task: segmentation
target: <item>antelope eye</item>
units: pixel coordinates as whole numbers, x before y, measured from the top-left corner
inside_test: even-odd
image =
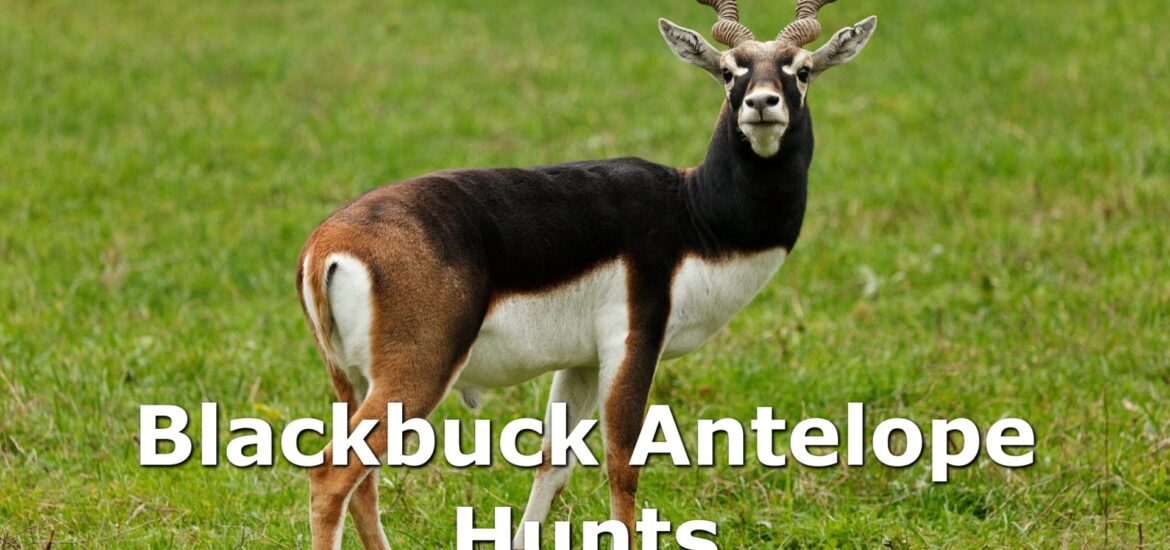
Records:
[[[798,79],[802,82],[807,82],[810,75],[810,69],[807,67],[802,67],[797,73]]]
[[[722,76],[725,82],[729,82],[732,80],[733,76],[732,72],[725,68],[723,69],[722,70]]]

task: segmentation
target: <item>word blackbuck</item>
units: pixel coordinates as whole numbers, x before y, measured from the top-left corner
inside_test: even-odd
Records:
[[[810,84],[827,70],[858,55],[877,27],[874,16],[840,31],[814,53],[803,48],[821,34],[815,14],[827,0],[798,0],[795,20],[770,41],[759,41],[739,21],[735,0],[701,0],[719,14],[711,33],[730,49],[720,53],[696,32],[659,19],[659,31],[678,57],[712,74],[724,87],[724,102],[704,160],[698,167],[681,169],[633,158],[578,162],[525,169],[467,169],[440,172],[372,190],[331,215],[311,234],[298,260],[297,283],[303,307],[339,397],[354,409],[351,425],[384,415],[387,402],[402,402],[404,418],[426,418],[452,388],[474,408],[481,388],[513,385],[555,370],[550,402],[566,404],[571,425],[592,415],[600,403],[612,516],[632,531],[639,469],[630,463],[657,363],[695,350],[756,295],[792,249],[802,226],[814,140],[808,97]],[[311,471],[311,523],[314,549],[338,548],[346,508],[366,548],[387,548],[377,506],[377,470],[358,465],[332,466],[333,447],[325,448],[326,465]],[[539,467],[522,521],[540,523],[566,482],[572,465]],[[384,455],[390,442],[381,424],[367,438],[374,454]],[[647,104],[668,88],[648,89]],[[513,544],[523,546],[523,529]]]

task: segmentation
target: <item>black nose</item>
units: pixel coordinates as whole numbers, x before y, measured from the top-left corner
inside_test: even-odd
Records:
[[[770,92],[757,92],[746,98],[745,103],[749,108],[762,110],[768,107],[774,107],[779,103],[780,97],[778,94]]]

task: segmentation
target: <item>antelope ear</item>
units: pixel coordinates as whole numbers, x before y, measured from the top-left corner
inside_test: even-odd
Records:
[[[659,19],[659,28],[662,35],[673,52],[681,59],[710,73],[718,79],[720,78],[719,61],[719,52],[695,31],[677,25],[665,19]]]
[[[876,16],[871,16],[851,27],[847,27],[839,31],[824,45],[812,54],[812,73],[810,77],[814,78],[821,73],[831,67],[843,64],[853,59],[866,45],[876,28],[877,22]]]

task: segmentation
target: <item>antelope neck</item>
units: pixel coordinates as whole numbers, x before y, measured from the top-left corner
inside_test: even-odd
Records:
[[[730,110],[725,107],[718,121],[703,164],[685,174],[684,197],[699,234],[703,252],[718,255],[739,252],[749,252],[781,246],[790,251],[799,235],[807,200],[807,174],[813,151],[813,134],[807,113],[786,130],[780,149],[772,158],[761,158],[754,153],[746,139],[736,128]]]

